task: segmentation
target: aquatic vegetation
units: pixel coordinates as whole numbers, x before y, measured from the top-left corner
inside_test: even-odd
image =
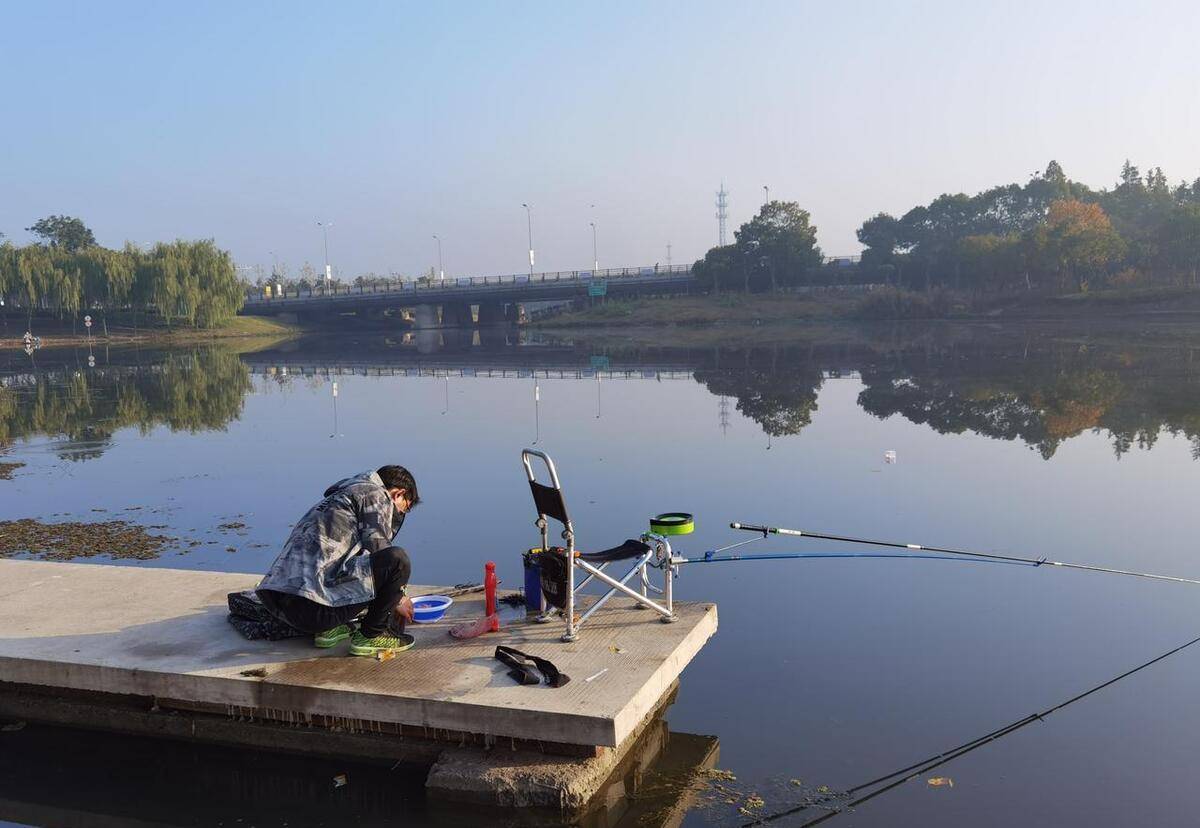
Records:
[[[0,558],[23,554],[45,560],[67,560],[105,556],[115,559],[147,560],[156,558],[177,540],[173,537],[148,533],[145,528],[125,521],[47,523],[33,518],[23,518],[18,520],[0,521]]]

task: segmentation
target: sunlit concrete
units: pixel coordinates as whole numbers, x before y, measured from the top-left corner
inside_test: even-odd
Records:
[[[519,611],[502,632],[460,643],[447,635],[450,624],[481,614],[481,596],[458,599],[443,622],[412,627],[418,645],[412,650],[386,662],[348,656],[346,643],[331,650],[316,650],[306,638],[269,643],[246,641],[226,621],[226,594],[255,585],[258,575],[98,565],[0,560],[0,681],[45,688],[155,697],[243,711],[271,711],[275,718],[309,723],[314,717],[434,729],[582,746],[618,746],[634,733],[718,626],[715,604],[678,603],[679,623],[661,624],[620,598],[589,621],[577,643],[561,643],[559,625],[530,624]],[[492,654],[500,642],[550,659],[573,680],[562,688],[518,686]]]

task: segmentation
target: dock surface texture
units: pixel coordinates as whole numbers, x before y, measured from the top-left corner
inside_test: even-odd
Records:
[[[500,804],[581,806],[591,789],[597,788],[668,698],[681,672],[717,628],[714,604],[676,602],[678,622],[668,624],[616,597],[583,626],[578,642],[561,643],[562,623],[534,624],[515,610],[499,632],[460,642],[447,635],[450,625],[483,615],[483,593],[459,597],[441,622],[409,626],[417,645],[385,661],[348,655],[348,641],[328,650],[317,650],[307,637],[280,641],[247,641],[227,621],[227,593],[255,587],[259,575],[0,559],[0,686],[30,689],[85,706],[90,698],[150,698],[154,708],[209,713],[227,720],[272,723],[277,735],[266,739],[287,748],[286,730],[302,730],[310,752],[327,740],[331,754],[345,750],[349,734],[369,735],[379,758],[436,755],[429,783],[466,798]],[[572,680],[562,688],[517,685],[493,654],[499,643],[551,660]],[[61,724],[78,724],[61,704],[53,718]],[[410,594],[438,593],[446,588],[413,586]],[[55,710],[53,703],[39,702],[38,709]]]

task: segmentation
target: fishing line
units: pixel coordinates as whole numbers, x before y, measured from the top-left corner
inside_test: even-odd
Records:
[[[1030,558],[907,543],[901,543],[844,536],[794,529],[745,524],[735,522],[730,524],[731,529],[761,533],[764,538],[769,534],[803,537],[856,544],[970,557],[998,561],[1017,562],[1035,566],[1045,565],[1069,569],[1088,571],[1199,585],[1200,580],[1091,565],[1049,560],[1045,558]]]
[[[1121,674],[1040,712],[1031,714],[958,746],[872,780],[847,789],[844,793],[851,794],[887,782],[883,787],[847,803],[843,807],[801,824],[798,828],[805,828],[819,824],[907,782],[955,759],[1007,735],[1087,697],[1200,642],[1199,636]],[[822,804],[822,802],[808,803],[745,823],[742,828],[769,823]]]
[[[835,553],[819,552],[817,553],[774,553],[742,555],[738,554],[718,556],[706,552],[704,557],[695,558],[677,557],[672,558],[671,564],[728,562],[750,560],[833,559],[855,559],[859,558],[874,559],[927,560],[942,560],[963,563],[971,563],[1028,566],[1036,566],[1036,564],[1018,561],[969,559],[947,555],[899,553]]]

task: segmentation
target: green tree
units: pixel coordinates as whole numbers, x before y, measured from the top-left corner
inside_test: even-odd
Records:
[[[714,247],[707,252],[704,258],[696,262],[693,267],[693,274],[701,288],[714,294],[737,289],[741,286],[743,265],[739,258],[739,252],[736,245],[727,245],[722,247]]]
[[[861,259],[861,267],[870,272],[877,272],[883,270],[888,273],[895,273],[898,281],[901,276],[896,254],[900,241],[900,222],[889,214],[881,212],[864,222],[856,234],[859,242],[866,246]]]
[[[58,215],[52,215],[38,221],[26,230],[40,237],[50,246],[73,253],[98,244],[91,230],[78,218]]]
[[[1200,204],[1183,204],[1176,208],[1170,217],[1160,228],[1160,246],[1169,265],[1179,272],[1186,274],[1189,283],[1193,286],[1197,285],[1198,270],[1200,270]]]
[[[747,256],[753,267],[766,273],[771,292],[776,292],[781,284],[797,284],[805,278],[808,272],[822,264],[822,254],[816,242],[817,228],[811,224],[809,212],[800,208],[796,202],[772,201],[760,208],[759,214],[735,232],[736,246],[741,254]]]

